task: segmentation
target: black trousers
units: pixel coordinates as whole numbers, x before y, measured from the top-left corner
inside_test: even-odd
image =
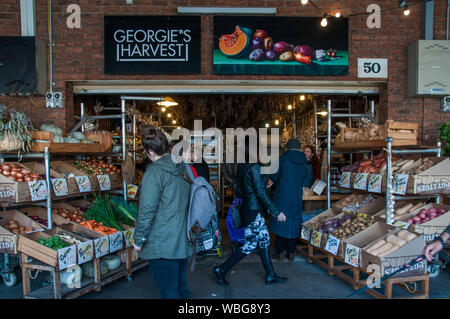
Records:
[[[292,239],[284,238],[277,235],[275,239],[275,251],[277,254],[281,254],[285,251],[288,253],[295,253],[297,239],[296,238]]]

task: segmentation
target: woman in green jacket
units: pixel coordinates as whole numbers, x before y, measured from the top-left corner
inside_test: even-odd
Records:
[[[164,133],[152,127],[146,129],[146,133],[143,137],[143,146],[152,163],[147,166],[140,188],[139,208],[134,236],[134,247],[138,250],[140,258],[148,260],[151,273],[160,290],[162,298],[181,299],[190,298],[185,276],[189,257],[193,254],[193,249],[188,240],[186,232],[187,219],[190,191],[190,184],[183,177],[185,170],[184,162],[177,164],[170,158],[168,141]]]

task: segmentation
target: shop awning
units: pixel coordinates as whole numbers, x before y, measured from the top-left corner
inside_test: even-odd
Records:
[[[352,81],[300,81],[258,80],[166,80],[162,81],[156,80],[141,81],[131,80],[124,81],[118,80],[106,80],[102,81],[73,81],[73,93],[81,95],[102,94],[214,94],[323,94],[352,94],[377,95],[380,89],[380,85],[386,82]]]

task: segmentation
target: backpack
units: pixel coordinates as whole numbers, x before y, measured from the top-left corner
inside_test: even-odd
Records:
[[[195,241],[199,233],[205,230],[212,219],[217,214],[216,202],[219,198],[218,196],[210,184],[202,176],[195,177],[189,165],[186,164],[186,168],[188,175],[183,177],[191,183],[191,188],[187,222],[187,235],[189,240],[194,246],[194,252],[191,271],[193,271],[195,264],[195,258],[197,245],[196,245]]]
[[[186,167],[191,183],[191,188],[187,224],[187,236],[190,241],[196,240],[193,236],[192,228],[195,227],[195,232],[198,233],[205,229],[217,212],[216,203],[219,198],[218,196],[210,184],[204,178],[200,176],[196,178],[193,174],[189,166]]]

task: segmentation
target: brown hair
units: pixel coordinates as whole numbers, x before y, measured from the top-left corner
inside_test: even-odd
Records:
[[[160,130],[153,126],[144,126],[142,129],[142,143],[144,148],[147,153],[150,151],[154,152],[156,155],[160,156],[167,153],[169,150],[169,143],[164,133]]]
[[[315,148],[311,145],[306,145],[303,149],[303,150],[307,148],[309,148],[311,151],[311,157],[310,161],[313,162],[317,160],[318,160],[318,158],[316,154]]]

